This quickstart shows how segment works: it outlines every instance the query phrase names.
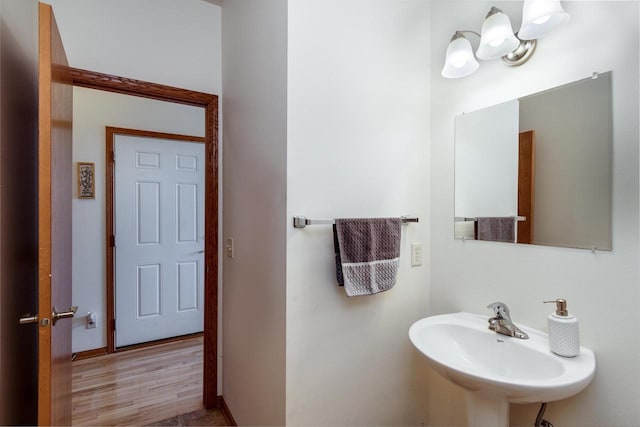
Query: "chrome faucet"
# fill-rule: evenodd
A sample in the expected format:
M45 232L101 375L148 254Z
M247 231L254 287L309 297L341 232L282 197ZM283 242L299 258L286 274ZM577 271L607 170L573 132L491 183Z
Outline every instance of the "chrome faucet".
M488 318L489 325L489 329L501 334L522 339L528 339L529 335L522 331L511 322L509 308L502 302L494 302L486 307L494 311L494 317Z

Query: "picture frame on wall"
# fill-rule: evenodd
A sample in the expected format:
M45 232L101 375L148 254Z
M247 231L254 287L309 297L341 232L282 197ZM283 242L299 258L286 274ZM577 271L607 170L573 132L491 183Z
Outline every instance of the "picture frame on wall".
M85 162L77 162L78 188L78 199L95 199L95 163Z

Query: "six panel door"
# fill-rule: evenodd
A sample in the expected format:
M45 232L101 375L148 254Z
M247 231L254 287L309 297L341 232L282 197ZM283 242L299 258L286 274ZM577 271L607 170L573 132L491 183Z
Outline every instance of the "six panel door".
M203 331L204 267L204 172L205 144L135 136L117 135L114 142L115 162L115 289L116 347L120 347L199 332Z

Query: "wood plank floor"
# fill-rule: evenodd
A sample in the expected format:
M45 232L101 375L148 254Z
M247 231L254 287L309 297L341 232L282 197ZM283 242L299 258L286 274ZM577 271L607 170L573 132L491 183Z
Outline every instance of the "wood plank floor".
M132 425L146 425L202 409L203 347L203 338L200 337L161 345L102 356L73 362L72 388L73 424L98 426L115 425L121 426Z

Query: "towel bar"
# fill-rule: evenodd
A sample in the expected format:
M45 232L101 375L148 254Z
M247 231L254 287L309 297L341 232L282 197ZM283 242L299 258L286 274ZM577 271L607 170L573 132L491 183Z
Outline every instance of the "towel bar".
M335 223L335 220L316 220L308 219L303 216L293 216L293 226L296 228L304 228L308 225L333 224ZM400 218L404 224L409 223L415 223L419 222L419 218L415 217L408 217L404 216Z
M478 220L478 218L476 217L455 217L454 220L456 222L474 222ZM526 221L528 219L524 216L514 216L513 219L520 222L522 221Z

